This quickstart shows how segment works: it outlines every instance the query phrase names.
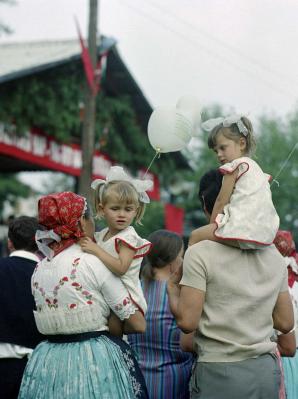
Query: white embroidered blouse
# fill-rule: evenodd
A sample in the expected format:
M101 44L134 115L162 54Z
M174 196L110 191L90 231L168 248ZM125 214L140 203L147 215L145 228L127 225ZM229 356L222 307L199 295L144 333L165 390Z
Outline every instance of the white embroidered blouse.
M129 247L135 250L135 256L128 270L121 278L129 293L134 302L139 306L144 314L147 309L147 304L143 294L139 278L141 263L143 258L149 251L152 245L149 241L140 237L132 226L128 226L127 228L121 231L107 240L105 238L109 228L105 228L99 232L95 233L95 238L98 245L111 255L117 258L119 253L119 243L124 243Z
M112 274L97 257L83 252L79 245L75 244L56 255L50 262L45 258L38 263L32 278L32 291L36 304L36 310L34 314L38 330L43 334L49 335L54 334L72 334L93 331L101 331L108 330L107 320L110 314L110 308L122 321L138 310L129 297L129 293L119 278Z

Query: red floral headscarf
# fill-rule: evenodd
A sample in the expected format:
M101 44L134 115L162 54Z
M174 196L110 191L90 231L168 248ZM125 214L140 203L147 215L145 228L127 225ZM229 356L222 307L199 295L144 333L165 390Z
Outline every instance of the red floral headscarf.
M80 219L84 213L86 206L86 202L85 198L74 193L70 192L63 192L59 193L51 194L41 198L38 203L38 209L39 223L47 229L44 231L38 231L36 234L36 239L39 249L49 258L51 258L74 243L78 241L78 239L84 236L79 224Z

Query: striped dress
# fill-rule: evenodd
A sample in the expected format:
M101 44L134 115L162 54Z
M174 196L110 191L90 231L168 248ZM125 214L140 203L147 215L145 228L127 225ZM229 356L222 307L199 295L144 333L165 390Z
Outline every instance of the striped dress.
M177 326L174 318L170 311L168 301L166 286L166 281L153 281L147 286L142 283L144 291L144 295L148 305L146 316L147 325L145 334L128 334L128 341L135 352L146 382L150 399L189 399L189 381L194 357L192 354L181 351L179 345L180 331Z

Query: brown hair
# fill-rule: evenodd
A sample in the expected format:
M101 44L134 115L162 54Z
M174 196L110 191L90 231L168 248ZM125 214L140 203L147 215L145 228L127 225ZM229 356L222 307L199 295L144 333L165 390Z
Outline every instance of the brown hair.
M100 219L101 217L99 210L101 206L105 206L109 201L113 200L118 202L122 204L135 205L137 209L135 220L136 224L141 224L141 220L144 215L145 209L145 204L139 200L139 194L131 183L127 181L117 180L113 180L113 181L105 183L100 184L96 189L94 195L94 206L96 214L96 218Z
M251 155L255 151L256 144L253 131L253 127L251 121L247 117L243 116L240 119L246 128L248 133L245 135L239 131L237 123L230 124L232 125L228 127L224 127L222 123L214 127L209 134L208 141L208 147L213 150L216 145L216 142L218 134L221 133L227 138L234 141L234 142L238 142L242 136L246 142L245 154Z
M155 279L155 274L153 268L161 269L168 265L171 262L176 259L179 253L183 247L183 241L181 236L176 233L172 232L168 230L157 230L149 235L148 239L152 244L152 248L148 255L146 256L145 260L146 262L142 268L141 273L141 278L145 280L146 283L149 283Z

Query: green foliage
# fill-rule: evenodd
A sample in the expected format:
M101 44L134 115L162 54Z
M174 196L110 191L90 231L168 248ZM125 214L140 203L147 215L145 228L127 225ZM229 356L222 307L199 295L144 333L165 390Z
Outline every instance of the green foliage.
M83 103L84 97L84 86L85 78L80 60L43 71L33 75L1 84L0 103L0 120L7 123L14 123L20 136L28 127L36 127L59 140L66 142L74 141L80 144L82 129L82 117L80 107ZM133 172L141 168L147 167L154 156L155 152L150 145L147 136L140 126L128 95L120 95L116 97L107 96L104 90L97 96L96 103L95 148L106 154L111 158L124 165ZM175 163L172 154L162 154L161 158L153 164L151 171L160 174L161 181L166 181L174 167Z
M40 190L41 194L45 195L56 192L69 191L75 191L75 177L71 176L61 173L56 172L52 172L50 175L46 173L45 177L42 178L41 183L42 189Z
M136 225L134 226L136 230L140 236L146 238L151 233L156 230L165 228L164 223L164 205L160 202L152 201L151 203L147 205L145 214L142 220L142 225Z
M66 66L61 66L44 72L20 79L14 80L1 85L0 106L0 120L10 123L13 122L17 125L17 131L21 134L30 127L38 127L48 134L62 141L69 142L73 136L79 139L80 135L79 103L82 98L82 90L79 82L82 82L82 70L73 64Z
M264 118L260 119L260 135L258 139L256 155L256 159L264 171L277 180L272 182L271 187L273 201L280 217L280 229L289 230L294 234L296 241L298 241L298 203L297 198L298 176L298 113L289 116L288 121L285 126L281 121ZM296 145L296 148L287 162L288 157Z
M25 198L29 196L30 192L30 187L22 183L18 180L14 174L0 174L0 215L2 215L4 204L5 201L9 201L13 206L19 197Z

